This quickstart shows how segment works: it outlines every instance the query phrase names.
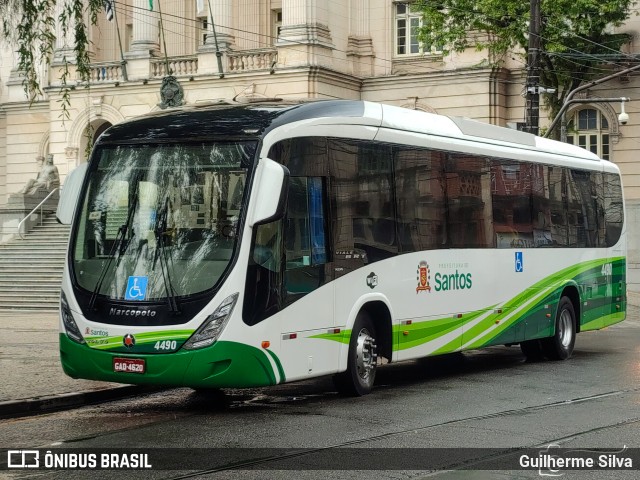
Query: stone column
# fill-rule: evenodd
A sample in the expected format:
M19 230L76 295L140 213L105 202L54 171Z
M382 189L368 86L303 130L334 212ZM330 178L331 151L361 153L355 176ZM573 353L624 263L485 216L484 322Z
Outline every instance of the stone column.
M328 11L328 3L324 0L282 0L282 23L279 37L276 43L278 59L278 64L293 67L321 66L335 69L333 56L331 51L334 47L327 23Z
M370 0L350 0L350 24L347 48L347 55L350 59L352 63L352 69L354 74L364 76L369 76L373 75L373 64L374 56L373 45L370 30Z
M64 2L58 1L55 5L54 13L55 23L55 33L56 37L54 49L54 56L52 62L54 65L59 64L64 62L65 58L68 63L75 63L75 54L73 50L75 29L73 24L68 24L66 34L63 34L63 26L59 18L64 8Z
M278 46L284 46L293 42L297 44L316 45L331 48L333 47L330 31L327 25L321 22L318 5L318 1L322 2L323 0L282 0L282 10L283 16L280 37L279 36Z
M160 54L159 39L159 17L156 5L153 11L149 9L149 0L133 0L134 7L132 12L133 20L133 39L129 51L124 54L127 59L146 58L156 56Z
M234 38L232 34L233 16L232 0L210 0L211 10L207 1L204 2L204 8L207 13L208 22L207 37L205 43L198 50L198 74L212 74L216 73L222 76L227 71L228 65L228 57L221 52L227 52L232 49L234 42ZM214 37L212 29L212 24L215 28L216 36ZM218 47L216 50L216 38Z
M221 51L229 50L235 41L232 33L233 21L233 15L232 0L210 0L211 6L211 10L205 1L205 9L207 10L208 22L208 32L205 46L209 48L215 48L215 40L211 28L212 24L215 28L217 38L218 46Z

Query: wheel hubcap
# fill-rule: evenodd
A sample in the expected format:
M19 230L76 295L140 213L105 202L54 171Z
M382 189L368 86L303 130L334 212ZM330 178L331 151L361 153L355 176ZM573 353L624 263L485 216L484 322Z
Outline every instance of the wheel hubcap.
M357 371L358 375L365 383L369 383L372 379L374 371L376 367L377 357L375 340L369 333L367 329L362 329L359 333L357 341L356 354Z
M558 335L561 345L566 348L570 345L573 335L573 324L570 312L566 309L561 312L560 318L558 324Z

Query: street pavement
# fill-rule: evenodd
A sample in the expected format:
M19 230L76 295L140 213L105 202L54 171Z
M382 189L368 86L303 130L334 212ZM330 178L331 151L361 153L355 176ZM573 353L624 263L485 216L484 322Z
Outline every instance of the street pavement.
M104 382L72 379L63 372L59 359L58 336L58 313L0 311L0 338L2 342L0 348L0 417L13 417L47 411L58 410L139 393L144 388Z
M100 402L156 390L154 388L84 380L72 379L63 372L59 359L58 338L58 313L0 311L0 338L2 342L0 348L0 417L14 417L76 407L81 405ZM640 294L629 294L629 315L639 315Z

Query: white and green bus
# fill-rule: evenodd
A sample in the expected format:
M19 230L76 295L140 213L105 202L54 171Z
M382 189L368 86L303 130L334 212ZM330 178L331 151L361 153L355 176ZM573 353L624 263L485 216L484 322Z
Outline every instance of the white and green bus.
M61 294L60 351L64 371L72 377L127 383L207 388L264 386L333 374L340 391L362 396L372 390L377 366L386 363L498 345L520 345L527 358L567 359L572 353L577 332L600 329L626 318L626 242L621 178L617 167L578 147L482 123L361 101L324 101L307 103L215 104L158 112L111 127L98 139L89 162L68 177L59 210L60 221L73 223Z

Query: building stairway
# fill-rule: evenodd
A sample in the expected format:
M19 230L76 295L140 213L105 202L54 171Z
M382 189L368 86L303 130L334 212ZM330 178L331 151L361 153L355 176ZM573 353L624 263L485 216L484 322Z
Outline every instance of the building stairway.
M24 240L19 237L0 245L0 311L58 311L59 305L60 287L66 253L69 231L69 227L58 223L54 214L45 217L41 224L36 225L30 233L24 235Z

